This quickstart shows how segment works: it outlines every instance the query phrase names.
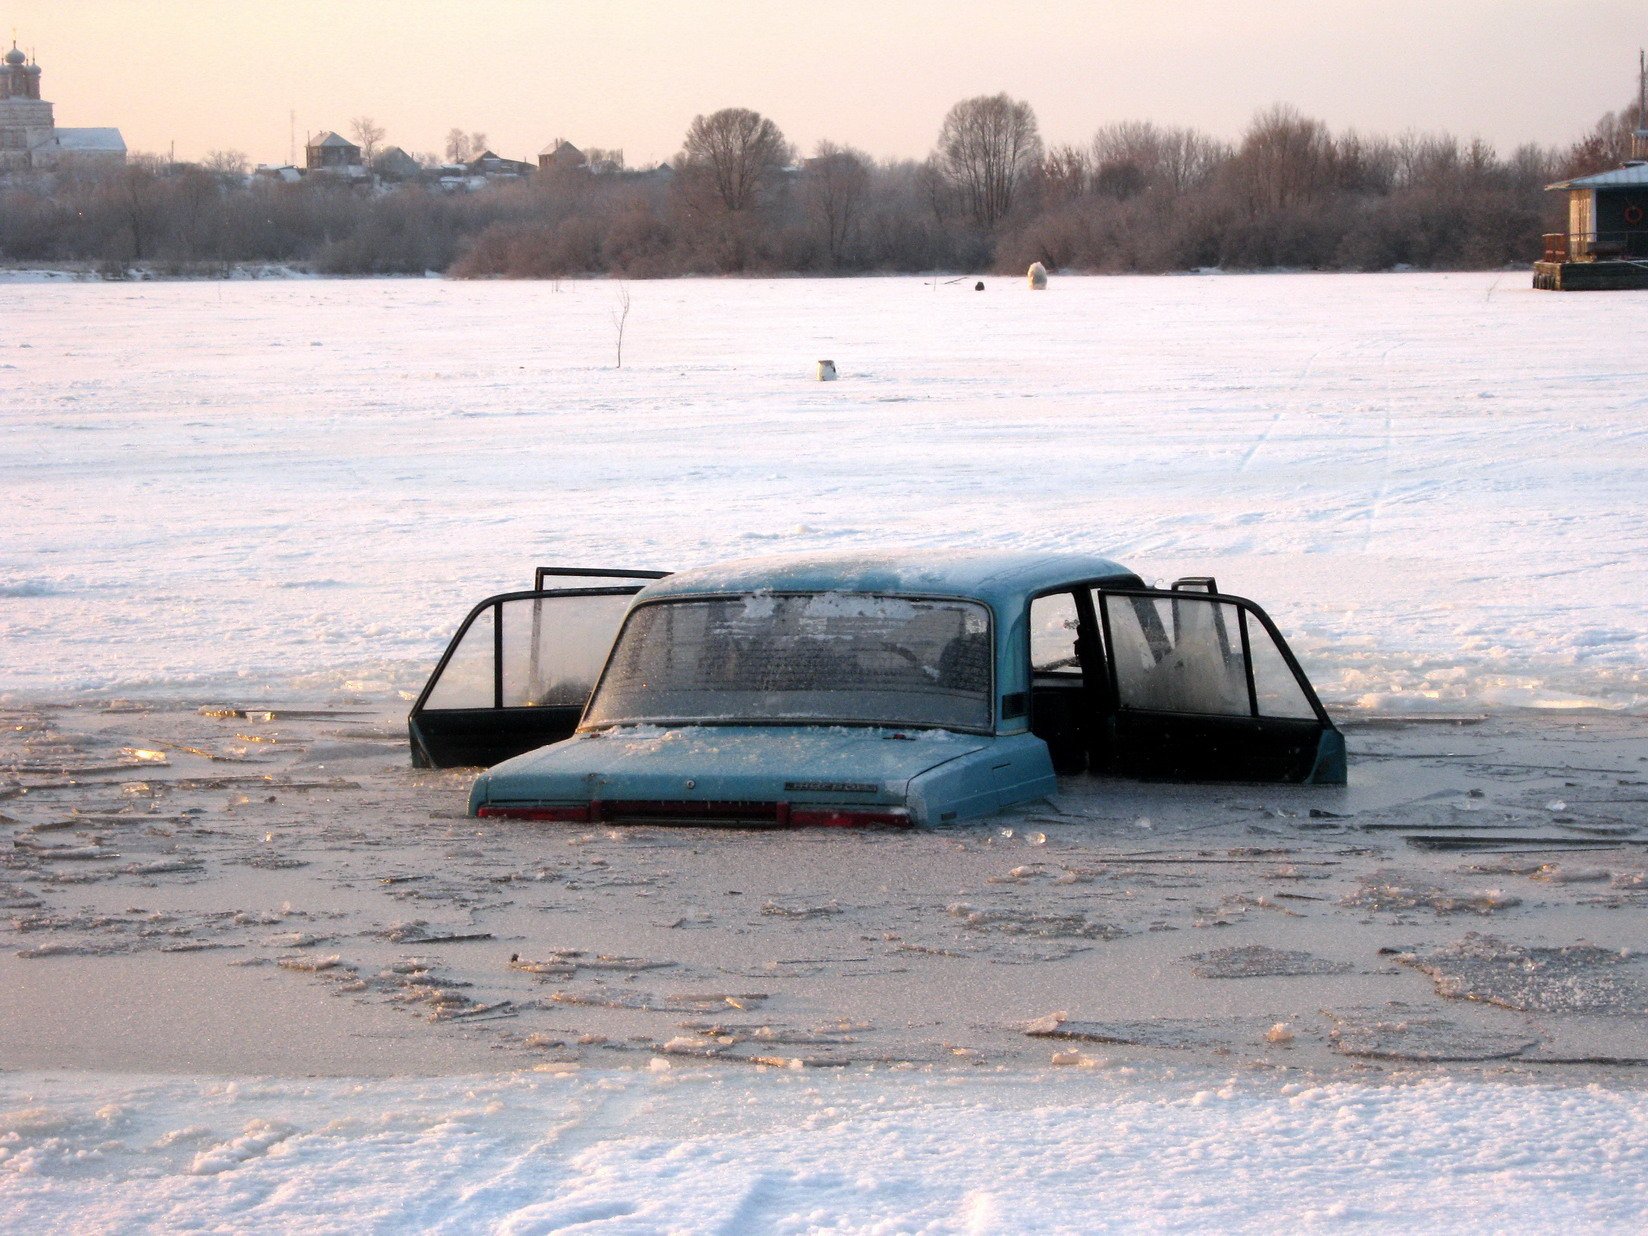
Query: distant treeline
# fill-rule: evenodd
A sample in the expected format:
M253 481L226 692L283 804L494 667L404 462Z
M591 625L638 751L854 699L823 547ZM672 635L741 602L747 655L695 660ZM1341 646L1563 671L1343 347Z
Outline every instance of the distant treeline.
M1637 108L1609 114L1567 150L1524 146L1504 158L1484 143L1443 136L1370 137L1337 133L1285 106L1261 113L1234 146L1192 131L1137 121L1106 125L1084 146L1043 147L1030 106L1001 95L964 100L946 115L933 154L924 161L876 162L858 150L825 141L802 160L770 119L735 108L696 118L667 174L641 175L572 168L456 194L417 184L374 188L318 174L294 183L245 175L244 160L230 154L199 165L172 165L140 156L115 173L10 178L0 183L0 258L15 262L85 261L117 276L135 263L175 274L211 274L242 263L289 263L340 274L447 272L460 277L554 277L607 273L635 278L697 274L815 272L1023 271L1033 260L1064 271L1159 272L1201 267L1359 270L1485 268L1532 261L1540 252L1540 234L1562 227L1563 203L1542 189L1554 179L1613 167L1627 158Z

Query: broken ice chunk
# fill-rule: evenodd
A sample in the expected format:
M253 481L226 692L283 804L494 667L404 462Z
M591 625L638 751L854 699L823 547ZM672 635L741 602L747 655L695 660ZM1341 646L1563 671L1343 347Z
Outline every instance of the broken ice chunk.
M1346 973L1353 968L1350 963L1319 958L1305 952L1281 950L1261 945L1222 948L1190 956L1184 959L1193 962L1192 973L1202 978L1233 979L1271 977L1334 975Z

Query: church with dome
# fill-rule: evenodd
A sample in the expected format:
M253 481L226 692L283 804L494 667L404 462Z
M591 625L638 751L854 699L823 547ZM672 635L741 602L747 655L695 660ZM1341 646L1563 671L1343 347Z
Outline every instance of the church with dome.
M52 103L41 98L41 67L16 46L16 42L0 60L0 172L81 168L116 167L125 164L126 146L118 128L62 128L55 125Z

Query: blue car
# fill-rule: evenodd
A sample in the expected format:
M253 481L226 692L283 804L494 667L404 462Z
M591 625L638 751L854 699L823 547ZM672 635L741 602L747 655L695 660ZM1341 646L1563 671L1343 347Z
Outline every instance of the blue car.
M1344 784L1345 744L1273 622L1251 601L1219 593L1212 578L1189 578L1157 590L1115 561L1088 555L984 552L845 553L748 559L676 574L543 567L532 590L495 596L476 606L455 635L408 718L413 761L419 767L491 766L474 781L469 808L473 816L567 822L682 822L739 826L942 826L1050 795L1059 774L1094 773L1147 779Z

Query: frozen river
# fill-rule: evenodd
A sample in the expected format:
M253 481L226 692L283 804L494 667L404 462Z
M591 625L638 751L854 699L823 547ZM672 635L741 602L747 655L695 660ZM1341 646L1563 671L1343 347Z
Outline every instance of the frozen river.
M0 475L9 515L0 546L0 690L30 696L134 694L289 699L343 692L378 700L416 686L467 605L489 592L525 585L540 562L676 568L771 551L897 544L1083 549L1107 553L1153 579L1200 572L1271 607L1331 704L1449 709L1648 700L1648 514L1648 366L1637 354L1648 298L1540 295L1518 274L1059 279L1042 295L1013 280L941 284L916 279L692 281L634 284L622 370L615 369L614 285L411 281L1 285L0 394L8 428ZM841 381L812 381L816 360L834 359Z
M1648 704L1648 363L1637 359L1648 294L1537 295L1519 274L1060 279L1037 295L1015 280L707 280L633 284L622 370L615 367L615 284L287 281L196 284L0 283L0 955L0 1228L34 1231L1083 1231L1104 1228L1621 1229L1648 1208L1643 766ZM404 706L473 600L528 583L537 564L679 568L752 553L896 545L1097 550L1156 580L1205 572L1270 609L1352 737L1349 788L1179 787L1069 778L1053 802L946 832L852 836L476 825L461 814L467 776L406 767Z

